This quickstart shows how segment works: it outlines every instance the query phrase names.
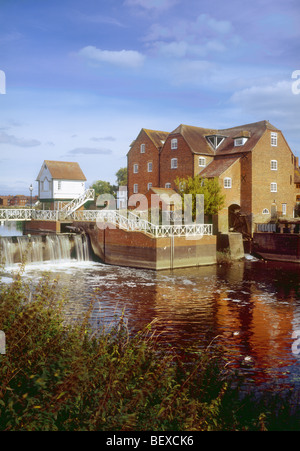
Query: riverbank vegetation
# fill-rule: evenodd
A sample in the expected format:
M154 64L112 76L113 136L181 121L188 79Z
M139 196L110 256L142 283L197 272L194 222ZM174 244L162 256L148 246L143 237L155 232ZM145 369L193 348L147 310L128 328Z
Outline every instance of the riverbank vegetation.
M227 369L228 365L223 350L211 343L204 351L189 353L188 358L185 352L161 346L152 324L133 336L129 333L123 318L117 318L115 324L95 335L89 328L89 311L79 324L67 325L64 320L63 311L65 301L59 291L57 281L52 281L45 275L33 288L22 280L22 270L11 284L0 286L0 329L6 333L6 353L0 356L0 431L81 431L85 430L110 431L144 431L264 430L297 427L292 423L286 397L279 405L272 394L269 400L257 401L251 396L241 398L237 385L237 381Z

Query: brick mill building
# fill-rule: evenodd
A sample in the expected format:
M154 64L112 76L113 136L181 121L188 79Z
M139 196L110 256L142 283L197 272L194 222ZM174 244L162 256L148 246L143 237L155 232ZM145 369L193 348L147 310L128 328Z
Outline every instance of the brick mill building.
M128 154L128 196L137 193L145 194L153 187L176 189L175 182L176 177L199 176L206 178L218 178L222 191L225 196L225 205L215 220L216 231L225 233L243 224L243 230L252 235L256 223L265 223L280 217L293 218L296 202L300 197L300 174L298 160L291 150L282 132L267 121L261 121L254 123L221 130L181 125L171 133L142 129L137 138L131 145Z

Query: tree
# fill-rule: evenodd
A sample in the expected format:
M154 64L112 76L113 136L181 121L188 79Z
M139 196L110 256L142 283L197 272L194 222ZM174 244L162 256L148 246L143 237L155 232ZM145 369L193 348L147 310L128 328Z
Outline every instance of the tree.
M115 175L116 175L117 179L117 185L120 186L127 186L127 167L123 167L125 168L120 168Z
M183 206L185 201L184 196L186 194L192 194L192 215L194 219L196 216L196 194L204 194L204 214L208 215L212 215L217 214L219 210L223 208L225 200L225 196L221 194L221 188L217 178L207 179L199 176L191 177L190 176L186 178L181 178L177 177L175 181L179 193L183 199Z
M90 201L85 204L85 208L88 209L95 209L98 197L103 194L107 194L111 195L115 197L116 196L115 189L116 187L109 182L101 180L97 180L89 187L95 190L95 201Z
M115 188L114 186L110 184L110 182L99 180L95 182L94 182L91 188L95 190L95 198L102 194L115 194L114 190Z

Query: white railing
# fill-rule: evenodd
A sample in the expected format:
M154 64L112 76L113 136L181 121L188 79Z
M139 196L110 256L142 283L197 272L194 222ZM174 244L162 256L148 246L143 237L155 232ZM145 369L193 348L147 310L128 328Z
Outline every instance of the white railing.
M65 205L60 211L68 216L74 212L88 201L93 201L95 197L95 193L94 189L87 189L84 193L77 198L74 199Z
M59 211L55 210L33 210L32 217L32 219L36 220L47 221L57 221L60 219L59 216Z
M0 221L18 220L22 221L26 220L55 221L63 220L89 222L96 222L99 228L109 227L112 225L127 231L136 231L143 232L154 237L183 236L195 236L212 235L213 229L211 224L190 224L184 225L180 224L172 225L156 225L130 212L128 213L128 217L115 210L79 210L69 213L56 210L42 210L20 209L0 209Z
M0 209L0 220L3 221L27 221L31 220L32 216L32 209Z
M109 223L118 226L118 227L128 231L140 231L155 237L182 236L195 236L212 235L213 231L212 224L199 224L177 225L155 225L144 219L140 219L137 215L130 213L128 218L120 214L116 211L103 210L98 212L96 219L98 227L103 227L105 223Z

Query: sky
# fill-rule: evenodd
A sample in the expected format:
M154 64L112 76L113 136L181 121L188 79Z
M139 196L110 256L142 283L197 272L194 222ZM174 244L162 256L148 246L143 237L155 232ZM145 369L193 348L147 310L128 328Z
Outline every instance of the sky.
M181 124L220 129L264 120L268 120L281 130L295 155L300 157L300 0L253 0L249 2L229 0L0 0L0 195L28 194L31 182L37 195L36 178L44 160L78 161L87 179L87 187L97 180L105 180L115 184L117 170L127 165L127 154L130 145L142 128L171 132Z

